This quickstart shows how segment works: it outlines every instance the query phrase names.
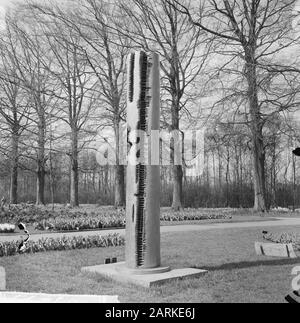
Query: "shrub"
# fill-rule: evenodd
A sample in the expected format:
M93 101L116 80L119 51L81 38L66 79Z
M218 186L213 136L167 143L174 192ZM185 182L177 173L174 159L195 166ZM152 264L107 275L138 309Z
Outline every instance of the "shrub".
M114 247L123 246L125 243L125 238L117 234L112 235L104 236L75 237L65 237L53 239L54 238L41 239L37 242L33 241L29 241L25 253L29 254L42 252L55 251L61 251L81 249L102 248ZM19 254L19 242L8 242L0 243L0 257L4 257L13 256Z

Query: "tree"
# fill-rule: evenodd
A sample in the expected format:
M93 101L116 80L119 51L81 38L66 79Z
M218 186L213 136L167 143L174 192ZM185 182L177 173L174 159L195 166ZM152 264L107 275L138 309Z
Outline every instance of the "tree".
M45 204L45 187L46 165L47 158L45 148L47 139L46 137L47 127L51 114L52 102L53 98L47 94L49 91L49 72L43 67L47 66L48 70L51 63L47 54L47 48L40 34L40 30L36 24L29 25L26 19L30 19L29 12L25 10L23 6L18 6L10 15L9 13L6 20L7 32L7 45L16 68L16 78L27 94L31 112L27 117L34 126L32 133L36 138L35 145L28 147L30 151L35 150L36 154L36 204Z
M100 114L104 119L107 126L112 128L114 132L115 142L115 159L116 163L115 170L115 199L114 203L116 208L125 207L125 169L121 161L120 141L122 136L121 129L121 124L125 121L124 117L126 105L125 99L126 59L129 52L129 43L128 38L123 37L122 33L113 33L114 17L119 14L118 9L112 3L96 0L86 0L83 5L84 8L87 12L83 18L82 12L78 12L76 16L69 22L87 45L84 50L88 62L91 68L98 80L101 97L100 102L106 107L105 112ZM80 19L81 23L77 24Z
M56 61L55 68L50 72L55 76L59 86L59 90L56 95L61 97L61 106L57 112L57 119L65 122L70 128L70 134L71 148L69 154L71 166L70 183L70 203L72 207L79 206L79 197L78 193L79 177L79 166L78 161L80 150L84 147L84 142L81 147L79 142L83 135L88 133L88 129L85 129L95 107L95 95L93 91L95 83L88 71L87 61L80 51L80 39L74 37L68 32L59 34L57 31L61 29L57 24L55 32L51 31L47 36L51 50L55 57Z
M18 176L20 153L20 139L23 132L26 128L27 122L27 116L29 112L26 93L23 89L17 76L17 68L5 41L5 35L3 35L3 41L0 46L0 114L7 127L1 131L8 130L9 139L9 144L4 146L4 153L10 158L10 204L18 204Z
M85 0L78 3L78 8L74 10L64 10L59 6L41 6L33 3L32 6L40 12L58 21L67 28L80 39L80 44L78 44L78 50L85 58L98 84L97 89L99 96L99 104L103 105L101 116L98 120L99 124L97 128L102 130L108 127L112 128L114 132L115 140L116 167L115 168L116 177L115 188L115 207L123 207L125 204L125 169L121 162L120 141L121 134L120 132L122 120L124 122L125 104L124 94L125 90L125 64L127 56L129 50L128 39L120 34L112 34L110 26L113 22L112 18L116 12L116 6L108 2L95 0Z
M177 11L189 19L191 24L208 33L215 36L220 43L220 48L226 48L222 53L230 57L230 61L223 64L223 71L239 77L240 87L228 96L231 100L233 96L246 98L249 109L247 122L251 130L252 140L253 174L255 197L255 204L254 209L258 211L266 211L265 164L265 149L263 131L266 121L275 113L294 108L298 105L299 82L298 84L299 70L295 63L287 60L283 63L283 57L287 54L286 49L296 48L300 36L295 34L291 25L292 13L297 0L278 1L270 0L253 0L249 1L223 0L218 2L214 0L201 1L198 17L186 6L175 0L176 4L172 1L167 0ZM241 61L241 68L237 69L233 64Z
M204 69L208 59L208 55L211 50L211 42L204 38L202 31L189 24L188 18L178 14L174 2L169 3L163 0L146 1L142 0L132 0L122 3L123 16L129 17L130 21L125 29L126 33L137 46L144 48L145 51L157 51L160 55L162 60L161 65L163 73L162 80L162 85L165 96L164 105L164 122L163 126L171 132L178 133L178 138L174 138L176 142L180 136L182 119L184 115L190 116L189 108L202 89L192 92L193 87L199 79L200 74ZM183 166L175 164L174 148L171 144L172 159L173 189L173 197L172 208L179 211L183 205ZM191 5L191 1L185 1L188 7Z

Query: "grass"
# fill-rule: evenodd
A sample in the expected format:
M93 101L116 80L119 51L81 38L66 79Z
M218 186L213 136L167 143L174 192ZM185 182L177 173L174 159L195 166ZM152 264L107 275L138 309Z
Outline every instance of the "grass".
M300 264L300 260L273 259L255 256L254 242L262 240L261 228L245 229L215 230L204 232L194 232L175 234L163 234L162 239L162 258L165 264L170 265L174 268L193 267L208 269L209 273L199 279L191 279L168 284L148 290L120 284L98 277L82 275L79 268L100 264L108 257L118 257L119 261L123 260L124 248L118 248L82 250L31 255L25 255L0 259L0 265L6 268L8 289L13 291L101 295L119 295L121 302L158 303L188 303L192 302L201 303L238 303L242 302L253 303L283 303L286 295L290 293L292 279L291 272L293 267ZM268 230L272 232L300 232L300 227L280 227Z

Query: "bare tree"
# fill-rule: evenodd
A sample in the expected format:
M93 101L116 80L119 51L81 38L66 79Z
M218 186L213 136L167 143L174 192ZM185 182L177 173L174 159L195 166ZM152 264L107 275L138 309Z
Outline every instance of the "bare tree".
M120 133L122 123L124 119L126 104L124 97L126 79L125 75L126 67L126 60L129 50L129 45L128 38L124 38L122 33L112 33L110 26L113 22L114 15L120 14L116 7L102 1L90 0L86 0L91 17L85 20L85 32L82 33L91 50L87 52L87 57L90 65L98 79L100 85L103 102L107 107L104 116L113 129L115 137L116 166L115 171L115 207L125 207L125 169L121 161L120 140L122 133Z
M87 60L92 70L98 81L100 94L100 103L104 108L101 116L105 122L106 127L110 127L114 130L115 144L115 159L116 163L115 170L115 199L114 203L116 208L125 207L125 170L121 159L120 142L122 134L120 131L122 122L125 122L124 117L126 105L125 98L125 88L126 78L125 74L126 68L126 60L129 50L129 43L128 38L124 37L122 33L118 33L112 32L114 26L113 22L116 15L120 14L117 7L111 3L97 0L84 0L83 6L85 14L84 16L82 10L71 17L63 17L64 21L74 28L86 44L83 49Z
M7 132L10 139L8 145L4 145L4 149L3 153L9 157L10 161L10 204L18 204L18 176L20 153L20 139L28 123L27 117L29 112L26 93L22 87L17 76L17 69L13 58L7 47L7 44L5 40L5 35L3 35L2 42L0 46L0 114L6 125L6 129L1 128L6 134Z
M58 20L54 20L50 28L46 27L45 32L51 52L54 56L54 66L50 71L57 85L57 90L52 94L60 99L60 106L56 112L56 118L66 123L70 128L70 136L71 148L69 154L71 164L70 185L70 203L72 207L79 206L78 185L79 187L79 166L78 162L79 154L85 144L85 136L91 135L94 131L90 129L89 121L94 110L98 91L95 88L96 82L89 70L89 66L87 61L81 50L81 39L76 35L72 34L72 30L63 25Z
M164 101L164 127L173 132L181 132L181 122L184 116L190 116L190 110L196 95L201 91L201 85L199 90L193 93L192 88L199 81L199 77L206 65L209 54L211 50L211 43L208 39L203 37L203 32L190 24L188 18L179 14L175 7L175 3L169 3L163 0L148 1L140 0L131 0L123 3L122 8L124 12L130 19L130 23L124 28L136 46L144 48L147 51L155 51L159 52L162 60L161 64L163 73L162 83L166 98ZM173 179L173 199L172 208L179 211L183 205L183 166L174 163L172 167ZM174 161L174 147L171 147L173 163ZM191 1L185 1L188 7L191 5Z
M249 117L247 121L251 129L252 139L253 171L255 195L255 204L254 209L260 211L266 211L265 164L265 149L263 129L268 119L275 113L294 108L299 104L298 94L299 90L299 84L297 79L299 75L299 70L294 62L289 61L283 57L288 54L287 48L291 49L298 44L298 37L292 29L292 13L297 0L280 1L276 0L257 0L245 1L227 0L217 1L213 0L201 1L197 13L178 1L166 1L190 20L192 25L196 26L217 38L220 48L220 53L229 57L229 62L223 62L222 71L238 78L239 86L228 97L244 97L249 107ZM241 68L237 68L237 62L241 62Z
M116 156L115 179L115 207L121 207L125 205L125 174L124 167L121 162L120 141L120 130L121 122L124 121L125 105L124 95L125 87L125 63L129 49L128 40L122 33L112 33L110 25L113 21L112 17L116 14L117 8L112 3L96 0L85 0L78 3L78 7L76 10L68 11L63 10L60 6L41 6L33 3L32 6L45 15L51 17L72 31L81 41L78 45L78 50L85 58L98 84L97 89L99 93L99 103L102 107L99 110L101 116L99 119L98 129L102 129L109 127L113 129L115 138L115 152Z
M45 204L45 199L44 195L45 187L46 163L46 154L45 150L47 125L51 110L51 104L52 98L47 95L49 83L49 74L44 67L45 62L51 66L51 61L47 59L47 51L36 25L30 25L26 22L28 12L21 6L15 9L12 13L8 15L6 20L7 32L7 44L16 68L16 77L20 82L22 88L26 90L32 113L27 117L37 130L33 129L32 133L37 137L34 146L28 147L32 150L36 150L36 175L37 179L36 192L36 204Z

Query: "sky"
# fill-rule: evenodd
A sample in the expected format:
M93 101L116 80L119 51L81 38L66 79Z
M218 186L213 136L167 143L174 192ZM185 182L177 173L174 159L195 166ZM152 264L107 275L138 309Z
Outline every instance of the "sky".
M4 26L3 22L5 14L6 8L15 1L21 2L24 0L0 0L0 28L1 30ZM300 0L298 0L298 1L295 7L295 13L296 15L294 23L295 27L300 30ZM300 110L298 114L297 112L295 116L300 122ZM295 56L298 57L298 51L295 50L294 53ZM288 56L293 56L289 50L287 50L288 52ZM297 18L297 14L299 14L299 18ZM62 0L60 0L58 1L62 2ZM71 1L69 0L64 0L67 1Z
M0 0L0 19L1 21L4 17L5 13L5 8L13 1L11 0Z
M0 6L1 10L5 10L4 9L8 4L12 2L12 0L0 0Z

